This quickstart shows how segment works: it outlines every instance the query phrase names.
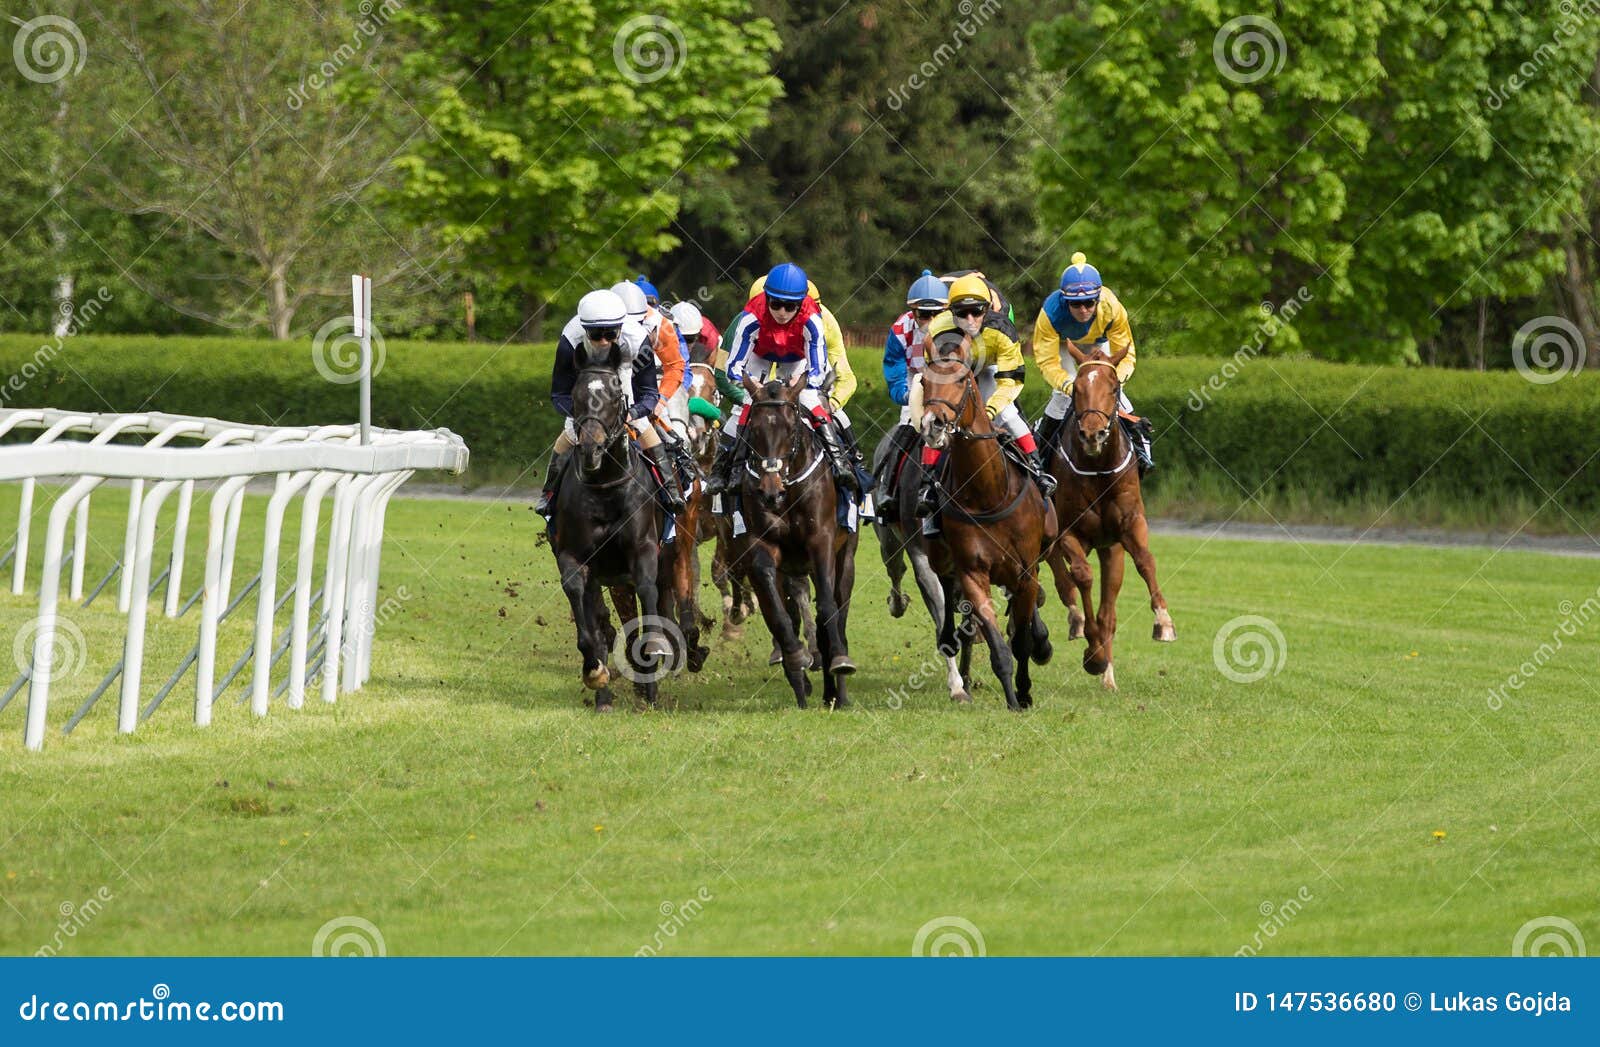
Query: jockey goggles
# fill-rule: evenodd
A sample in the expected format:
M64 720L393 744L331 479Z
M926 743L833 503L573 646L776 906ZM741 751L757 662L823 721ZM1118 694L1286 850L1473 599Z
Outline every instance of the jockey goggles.
M592 341L605 341L614 342L619 339L621 330L620 325L612 325L608 326L584 327L585 337Z
M988 311L988 306L984 304L965 304L960 306L955 306L951 308L952 315L959 318L967 318L980 317L986 315Z
M788 300L777 298L769 294L766 298L767 306L770 311L797 312L803 303L799 300Z

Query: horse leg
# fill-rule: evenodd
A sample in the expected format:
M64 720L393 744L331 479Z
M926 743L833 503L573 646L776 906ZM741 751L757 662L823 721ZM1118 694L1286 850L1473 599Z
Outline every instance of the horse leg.
M838 707L837 678L855 672L855 667L844 650L839 619L839 608L835 598L835 574L831 547L816 542L811 549L811 564L816 590L814 627L818 643L818 656L812 664L823 671L824 700L829 709Z
M1053 571L1056 575L1058 590L1064 594L1073 591L1062 582L1063 577L1069 579L1081 601L1085 611L1093 610L1093 572L1088 562L1086 552L1076 540L1066 538L1060 547L1063 571L1059 572ZM1082 628L1086 644L1083 656L1083 665L1086 672L1097 676L1105 670L1104 664L1098 661L1099 630L1096 618L1084 614Z
M972 700L958 669L957 646L952 626L949 650L944 650L943 633L946 607L953 603L953 598L947 600L943 583L932 567L925 549L918 542L906 546L906 556L910 562L913 577L921 593L925 607L932 619L941 656L946 660L948 693L953 702L968 703Z
M1037 567L1033 571L1035 602L1035 607L1029 626L1031 633L1031 647L1030 654L1034 663L1041 666L1048 664L1053 656L1053 648L1050 638L1048 627L1042 612L1044 593L1038 579L1038 571Z
M638 668L642 670L643 676L635 681L635 689L651 707L657 704L659 679L669 671L672 663L672 643L659 633L663 624L658 583L659 565L655 548L647 548L640 551L633 565L634 579L634 592L638 601L640 616L639 631L629 649L637 646L640 652Z
M594 595L589 571L574 557L562 553L558 558L562 588L569 601L576 630L577 645L582 661L582 676L585 687L598 692L606 688L609 681L609 671L606 665L606 648L601 644L592 604Z
M997 619L990 595L990 582L987 574L962 574L961 583L965 597L972 606L989 647L991 668L1004 690L1008 709L1018 711L1022 708L1018 700L1014 681L1015 665L1011 648Z
M1085 615L1078 605L1078 591L1073 572L1072 559L1066 548L1066 540L1061 540L1054 545L1047 558L1057 593L1068 612L1068 641L1084 638L1085 633Z
M1175 638L1175 627L1169 612L1166 601L1157 581L1155 560L1149 546L1147 524L1143 515L1135 516L1123 538L1123 544L1129 553L1138 572L1145 582L1149 591L1152 610L1154 614L1153 639L1160 642L1173 642Z
M837 663L841 657L849 664L849 670L833 670L836 690L836 708L842 708L848 705L846 690L846 677L856 670L849 658L848 624L855 577L855 555L856 549L854 541L848 541L841 546L834 558L835 572L833 594L836 610L834 615L838 638L830 665Z
M1036 567L1024 577L1012 598L1008 614L1012 637L1011 651L1015 665L1015 687L1018 704L1023 710L1032 707L1030 666L1034 655L1035 625L1043 625L1037 608L1039 585ZM1047 631L1044 643L1049 644Z
M901 618L909 606L909 599L902 589L902 582L906 569L905 548L896 536L892 527L886 524L874 523L874 530L878 539L880 554L890 582L888 601L891 618Z
M699 673L710 650L700 644L700 618L697 601L696 570L698 559L695 531L700 522L696 506L692 501L688 510L680 520L680 531L672 557L671 579L677 619L685 663L690 672Z
M1110 546L1099 551L1101 571L1101 593L1096 616L1098 639L1097 645L1104 667L1101 678L1103 688L1108 691L1117 691L1113 666L1113 643L1116 625L1116 602L1122 581L1125 564L1122 546Z
M781 651L785 675L790 683L799 708L807 708L806 696L808 685L805 670L806 653L795 631L794 623L787 611L776 560L764 545L758 547L750 554L755 561L751 574L756 596L765 621Z

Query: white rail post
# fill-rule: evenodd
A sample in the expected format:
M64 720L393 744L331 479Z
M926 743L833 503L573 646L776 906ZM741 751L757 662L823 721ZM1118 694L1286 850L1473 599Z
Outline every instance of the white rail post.
M149 598L151 565L154 558L154 545L156 518L166 497L180 485L181 481L168 480L157 483L145 500L140 512L135 555L131 572L125 566L125 576L132 575L132 589L128 614L118 719L118 733L132 733L137 726L139 710L138 702L142 676L145 625Z
M225 480L213 494L210 506L207 550L197 662L195 719L197 726L208 726L211 721L213 699L217 634L221 611L225 608L222 583L223 553L226 526L236 494L250 479L247 475Z
M292 613L291 654L287 703L290 708L299 708L303 705L307 670L310 608L313 594L311 590L315 556L315 541L319 520L321 503L328 489L339 480L339 473L324 472L316 474L303 497L302 512L297 554L297 577Z
M66 521L75 504L104 480L98 476L82 476L58 500L52 508L47 527L43 569L40 585L40 608L30 669L30 688L24 732L24 747L36 751L42 748L46 724L49 690L51 685L55 654L54 647L58 613L59 591Z

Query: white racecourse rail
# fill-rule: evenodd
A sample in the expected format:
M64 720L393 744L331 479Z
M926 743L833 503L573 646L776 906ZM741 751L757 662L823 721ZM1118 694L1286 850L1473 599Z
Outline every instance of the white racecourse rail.
M253 659L250 696L253 715L266 715L270 698L287 689L289 707L302 706L307 680L321 671L321 700L333 703L339 690L355 691L368 679L384 518L389 496L417 470L464 471L469 457L465 443L450 430L416 431L371 430L371 444L361 445L359 426L272 427L158 413L96 414L56 410L0 409L0 436L38 430L33 441L0 446L0 481L23 481L16 537L11 553L13 594L24 592L36 479L61 478L72 481L55 501L48 516L31 662L0 699L2 709L26 682L29 688L24 739L29 750L42 748L56 651L63 567L70 561L69 598L82 599L91 493L108 479L130 480L123 555L91 594L90 601L119 573L118 610L127 616L123 657L65 727L69 731L121 673L118 731L129 733L156 708L192 664L196 670L194 722L209 724L214 700ZM139 705L146 616L150 597L165 580L164 615L178 618L203 594L196 644L142 713ZM260 571L230 605L234 557L247 483L256 477L275 481L266 510ZM185 544L196 481L218 481L211 492L203 582L187 602L181 602ZM256 587L254 642L222 682L215 683L218 624ZM279 599L279 547L285 513L296 496L302 497L295 581ZM158 512L174 490L178 495L175 525L163 572L152 585ZM330 490L334 500L321 579L319 621L311 622L319 512ZM274 640L275 613L293 595L289 629ZM272 693L271 672L286 648L291 658L286 676ZM66 551L69 517L74 526L72 550Z

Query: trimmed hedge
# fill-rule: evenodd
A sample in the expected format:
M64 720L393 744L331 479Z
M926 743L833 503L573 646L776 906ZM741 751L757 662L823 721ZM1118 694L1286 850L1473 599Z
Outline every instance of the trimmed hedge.
M1244 494L1310 491L1340 499L1394 499L1404 495L1498 500L1513 495L1540 503L1550 496L1574 515L1600 508L1600 470L1591 463L1600 429L1600 375L1580 374L1537 386L1514 372L1481 373L1329 364L1301 360L1144 357L1128 392L1157 428L1157 456L1164 470L1225 477ZM275 424L323 423L356 418L356 386L335 384L317 374L309 345L236 339L77 336L58 349L52 338L0 335L0 399L4 406L49 406L91 411L151 409ZM540 467L560 424L547 396L552 347L390 342L374 387L374 422L392 428L448 427L464 437L472 451L474 475L506 478ZM876 349L852 352L860 384L850 410L865 447L894 422L898 411L885 395ZM1036 417L1047 397L1032 367L1022 403Z

